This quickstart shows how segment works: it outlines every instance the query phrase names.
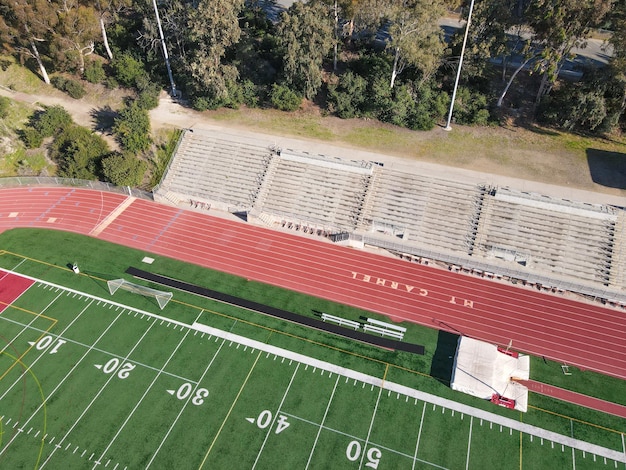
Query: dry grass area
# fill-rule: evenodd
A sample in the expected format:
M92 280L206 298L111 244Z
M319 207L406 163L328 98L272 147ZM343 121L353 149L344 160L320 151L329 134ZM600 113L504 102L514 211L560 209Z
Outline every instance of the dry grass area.
M626 196L626 137L592 138L540 128L528 128L512 126L502 127L480 127L454 126L450 133L439 127L427 132L413 131L369 120L358 119L344 120L334 117L323 116L314 109L310 108L292 114L271 110L222 110L203 113L203 117L224 125L238 126L271 134L301 137L412 159L483 172L594 191ZM598 152L608 158L605 165L595 165L592 178L591 161ZM624 184L610 186L602 183L624 173Z

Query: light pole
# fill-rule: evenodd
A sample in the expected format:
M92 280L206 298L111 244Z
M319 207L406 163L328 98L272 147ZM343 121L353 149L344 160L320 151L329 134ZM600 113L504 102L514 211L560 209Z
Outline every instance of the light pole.
M450 125L453 111L456 94L460 77L461 69L469 31L474 4L474 0L471 0L465 32L457 71L452 97L446 126L444 129L448 131L452 129Z
M173 77L170 65L169 58L162 28L159 14L157 6L156 0L153 0L153 5L158 26L162 48L165 60L167 70L171 86L171 93L172 97L176 98L176 88Z

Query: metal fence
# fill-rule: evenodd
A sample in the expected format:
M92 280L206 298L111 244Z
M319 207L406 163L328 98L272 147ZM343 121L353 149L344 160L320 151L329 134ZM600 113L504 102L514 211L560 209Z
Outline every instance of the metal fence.
M116 186L112 184L98 181L86 180L69 178L51 177L7 177L5 178L0 178L0 188L34 186L52 186L79 187L127 195L146 200L153 200L152 192L148 192L126 186Z

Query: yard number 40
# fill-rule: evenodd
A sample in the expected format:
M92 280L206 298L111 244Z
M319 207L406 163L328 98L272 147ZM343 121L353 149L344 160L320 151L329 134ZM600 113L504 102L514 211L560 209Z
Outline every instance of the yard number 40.
M364 466L377 469L382 456L382 452L377 448L371 447L367 452L366 456L368 461ZM362 449L361 445L358 441L354 440L349 443L346 449L346 456L349 460L353 462L360 458Z

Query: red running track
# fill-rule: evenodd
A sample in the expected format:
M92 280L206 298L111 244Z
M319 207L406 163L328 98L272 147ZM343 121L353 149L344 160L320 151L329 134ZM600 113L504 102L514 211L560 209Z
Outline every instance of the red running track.
M98 234L98 238L185 261L387 315L395 321L408 321L460 333L505 346L512 339L514 349L584 368L626 379L626 314L622 311L579 302L553 295L334 245L323 241L289 234L142 200L135 200ZM45 227L88 234L124 201L125 196L73 188L36 188L0 189L0 231L12 227Z
M626 418L626 406L617 404L589 396L532 380L526 381L520 380L519 383L527 387L530 391L587 407L588 408L611 414L619 417Z

